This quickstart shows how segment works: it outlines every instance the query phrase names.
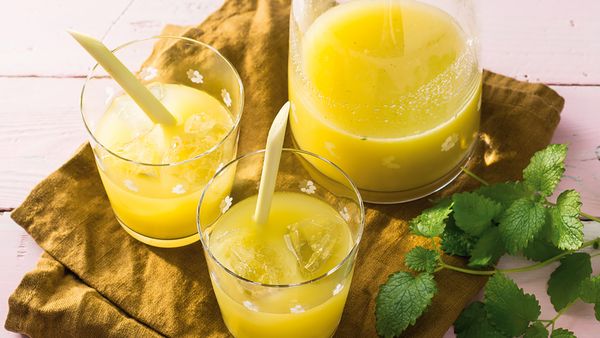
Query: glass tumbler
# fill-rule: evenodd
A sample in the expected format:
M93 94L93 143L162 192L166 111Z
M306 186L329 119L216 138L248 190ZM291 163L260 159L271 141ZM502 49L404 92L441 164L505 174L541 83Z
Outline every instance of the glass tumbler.
M288 338L331 337L338 326L349 290L356 256L364 225L364 211L361 198L355 186L339 168L317 155L300 150L283 149L268 223L256 224L252 220L264 157L264 150L245 155L229 163L218 172L206 187L198 207L198 226L213 287L226 326L235 337ZM323 175L321 168L326 166L335 175Z
M335 1L293 0L290 21L289 94L292 105L290 120L294 143L298 147L326 157L341 167L356 183L366 201L377 203L393 203L413 200L435 192L451 182L460 172L460 167L470 158L479 129L482 71L479 62L475 19L471 0L341 0ZM323 172L330 173L329 169L322 167Z
M81 112L102 182L117 220L130 235L144 243L160 247L176 247L189 244L199 239L196 226L196 207L203 188L219 167L236 157L239 126L243 105L243 87L237 71L215 48L198 41L183 37L160 36L125 43L112 51L162 103L177 120L176 126L165 126L153 123L100 65L93 66L81 91Z

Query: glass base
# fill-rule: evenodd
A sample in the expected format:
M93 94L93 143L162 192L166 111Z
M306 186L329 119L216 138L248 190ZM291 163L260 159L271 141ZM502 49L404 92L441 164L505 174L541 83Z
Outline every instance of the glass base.
M133 230L126 225L116 216L118 222L127 233L137 240L151 246L163 248L172 248L185 246L194 243L200 239L198 233L186 237L171 239L160 239L146 236L139 233Z
M379 204L393 204L410 202L430 195L442 189L451 183L461 174L462 170L461 168L470 160L474 151L476 142L473 142L469 150L464 157L450 172L433 182L410 190L396 191L387 192L364 190L359 187L359 190L364 201L368 203Z

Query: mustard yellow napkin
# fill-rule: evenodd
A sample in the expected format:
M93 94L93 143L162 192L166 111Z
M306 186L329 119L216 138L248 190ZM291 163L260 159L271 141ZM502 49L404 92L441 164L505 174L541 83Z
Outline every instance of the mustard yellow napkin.
M38 185L12 216L46 251L35 269L26 275L10 299L6 329L36 337L96 337L101 336L132 337L174 336L228 337L212 290L200 244L174 249L153 248L136 241L122 230L114 217L97 173L91 149L86 144L72 159ZM240 154L259 148L264 144L269 126L277 110L287 99L287 65L289 1L258 0L250 1L230 1L198 27L167 27L167 33L184 35L214 45L236 66L243 80L246 90L246 104L241 126ZM484 77L481 140L469 166L488 181L494 182L517 179L532 154L549 143L563 106L563 99L546 86L521 82L486 71ZM406 204L367 207L367 225L361 245L352 286L336 337L375 337L374 299L379 287L391 273L403 268L403 255L420 240L408 234L407 222L430 204L427 198ZM409 337L441 337L486 280L442 270L435 275L440 291L435 297L431 309L405 335ZM477 183L462 175L438 196L474 188ZM151 58L195 58L169 46L158 46ZM447 259L461 265L460 259Z

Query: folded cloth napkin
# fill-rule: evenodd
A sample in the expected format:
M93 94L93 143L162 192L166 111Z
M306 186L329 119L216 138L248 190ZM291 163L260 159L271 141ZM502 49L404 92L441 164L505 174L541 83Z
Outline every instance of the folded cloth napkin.
M9 312L5 326L9 330L35 337L94 336L137 337L172 336L220 337L229 335L223 323L211 286L200 243L174 249L154 248L138 242L122 230L114 217L97 172L89 145L84 145L74 157L38 185L23 204L12 214L13 219L27 231L46 252L34 270L28 273L9 300ZM183 35L211 44L220 50L238 69L246 89L246 105L241 124L240 154L264 146L268 128L277 110L287 99L287 65L289 2L268 0L236 1L231 0L198 27L167 27L166 33ZM549 143L564 103L562 98L545 85L521 82L489 72L484 72L481 137L469 167L487 180L493 182L518 179L532 154ZM408 234L407 222L431 204L428 199L397 205L367 205L366 226L346 307L336 337L375 337L375 297L379 287L391 273L404 268L403 255L423 240ZM485 279L444 270L435 275L439 290L428 312L405 333L410 337L441 337L465 306L483 286ZM477 183L463 174L433 199L458 191L473 189ZM195 58L169 46L157 46L151 58ZM453 264L463 264L462 259L447 257Z

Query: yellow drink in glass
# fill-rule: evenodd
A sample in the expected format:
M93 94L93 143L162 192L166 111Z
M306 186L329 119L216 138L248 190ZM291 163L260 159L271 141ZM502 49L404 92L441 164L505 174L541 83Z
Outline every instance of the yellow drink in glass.
M274 195L271 213L268 223L259 225L253 222L252 217L256 203L256 196L248 198L232 207L210 229L208 245L215 258L231 271L246 279L265 284L297 284L323 275L340 263L352 249L352 239L348 227L337 211L321 200L299 193L279 192ZM348 288L340 288L336 294L332 295L330 288L316 285L269 294L268 291L248 298L241 304L235 301L235 296L228 295L236 285L212 282L225 323L235 337L330 337L336 329L344 306ZM339 285L349 285L349 276ZM306 308L309 303L315 306ZM311 333L307 334L307 327Z
M455 177L471 152L478 131L480 114L481 76L473 43L449 14L433 6L411 0L358 0L346 2L326 10L310 23L306 23L307 13L294 13L299 7L294 5L291 22L289 84L289 93L292 106L290 121L294 140L299 147L317 153L330 159L350 175L367 200L382 203L411 200L428 194L442 187Z
M243 98L243 91L239 77L230 63L211 47L191 39L172 37L158 37L129 43L117 48L114 52L150 91L165 107L177 122L173 125L156 124L139 107L99 66L94 67L82 91L81 109L95 155L99 173L117 220L130 235L147 244L162 247L178 247L199 240L196 224L197 203L206 184L219 167L235 158ZM197 55L196 63L168 63L160 59L146 60L155 46L165 43ZM212 197L215 201L228 192L227 180L222 180L221 191Z
M199 207L199 227L213 287L226 327L236 338L268 338L272 337L307 338L331 337L338 326L349 291L357 249L363 229L364 211L357 191L345 175L329 162L315 155L297 150L284 149L268 221L265 225L254 223L253 216L257 199L256 193L260 176L263 151L251 153L226 165L207 186ZM214 189L222 190L213 185L222 174L232 186L231 195L224 198L220 206L220 215L213 217L206 216L216 202L205 203L204 198L208 195L214 196ZM314 168L315 164L330 166L339 172L338 179L328 178Z
M204 153L219 144L233 126L232 116L222 103L205 92L184 85L155 83L148 85L178 122L175 126L165 126L153 123L128 95L115 98L97 126L95 134L99 142L116 154L133 162L126 162L100 149L99 172L116 216L126 229L150 238L165 239L185 238L196 232L195 216L197 203L202 190L223 160L234 158L235 147L219 148L202 158L175 166L146 166L142 164L168 164L186 161Z

